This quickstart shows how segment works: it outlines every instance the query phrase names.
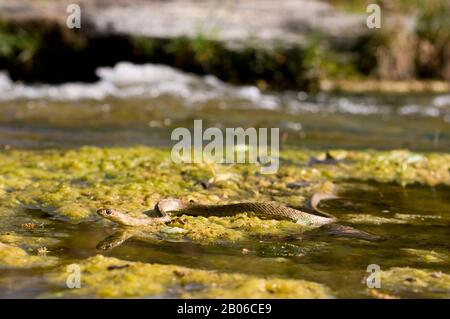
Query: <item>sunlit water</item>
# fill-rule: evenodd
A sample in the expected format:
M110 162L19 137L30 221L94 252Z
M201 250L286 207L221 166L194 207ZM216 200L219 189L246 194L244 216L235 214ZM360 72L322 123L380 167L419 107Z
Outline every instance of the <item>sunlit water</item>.
M101 253L105 255L126 260L166 264L173 264L207 270L244 273L252 275L304 279L322 283L331 288L335 297L367 297L367 288L365 283L366 269L369 264L378 264L383 271L393 267L410 267L450 273L450 261L427 261L406 252L409 248L438 252L445 255L450 251L449 232L450 208L449 191L448 187L431 188L415 187L404 188L392 185L360 184L348 184L340 199L328 202L323 208L343 220L354 214L362 213L375 217L393 218L405 214L412 214L424 216L413 223L384 223L380 225L372 225L365 222L341 222L344 224L382 236L386 239L380 242L371 242L349 238L338 238L320 231L312 231L290 237L225 245L205 245L175 242L158 242L157 244L136 239L130 239L120 246L109 251L100 251L96 249L97 243L115 231L113 227L107 228L97 223L89 223L70 225L56 221L51 225L54 231L46 234L63 240L61 244L52 248L52 254L69 263ZM45 274L45 270L1 270L0 275L0 297L34 297L44 293L60 291L65 287L47 285L43 279ZM443 297L442 290L436 294L410 291L399 291L396 295L400 297ZM242 248L248 249L249 253L242 255Z
M156 146L171 146L170 133L175 127L192 127L194 119L204 119L204 127L280 127L283 145L313 148L405 148L428 151L435 150L450 151L450 95L419 95L415 94L393 95L329 95L325 94L309 95L304 92L261 92L257 87L228 85L211 76L201 77L181 72L166 66L154 65L137 66L123 62L114 68L100 68L97 72L101 80L94 84L32 85L12 83L5 74L0 75L0 144L23 148L64 147L76 147L82 145L131 145L140 144Z
M30 86L11 82L6 75L0 75L0 145L16 148L71 148L87 145L109 146L114 145L129 146L139 144L167 147L171 145L170 134L174 127L192 127L194 119L203 119L205 127L277 127L281 129L282 147L317 148L375 148L382 149L405 148L424 151L450 151L450 95L389 95L385 96L355 95L309 95L303 92L281 92L263 93L255 87L240 87L228 85L212 77L200 77L183 73L164 66L122 64L116 67L97 70L101 80L93 84L67 84L59 86L37 85ZM131 239L121 246L103 254L121 259L160 263L231 272L241 272L263 276L270 275L311 280L327 285L337 297L367 297L364 281L367 264L379 264L382 269L405 266L450 272L450 262L427 263L404 253L403 248L410 248L442 252L450 251L449 233L450 199L448 187L402 187L390 185L349 184L341 199L328 202L324 209L350 225L385 237L385 241L375 243L359 240L329 236L322 232L312 232L288 238L223 246L162 242L157 245ZM52 250L52 254L68 262L98 254L97 243L113 231L96 223L72 225L54 221L52 226L55 231L47 235L62 238L61 244ZM61 288L49 286L42 280L45 270L1 270L0 275L0 297L33 297ZM354 222L345 217L363 212L370 216L391 218L397 214L414 214L429 216L414 223L386 223L379 225ZM402 297L430 297L434 294L403 293ZM242 256L242 248L251 252Z

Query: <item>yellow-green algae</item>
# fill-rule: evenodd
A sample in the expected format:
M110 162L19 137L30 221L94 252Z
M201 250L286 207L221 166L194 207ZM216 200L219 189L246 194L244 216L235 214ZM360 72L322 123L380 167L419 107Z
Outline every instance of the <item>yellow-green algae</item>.
M55 238L44 237L40 236L25 236L12 232L8 232L0 235L0 241L6 244L10 244L18 246L27 250L34 250L43 247L48 247L56 245L61 241Z
M298 206L304 203L305 197L318 190L329 189L330 185L324 182L346 179L386 181L403 184L418 183L429 185L450 184L450 154L417 154L404 151L378 152L334 152L347 161L332 165L318 165L311 167L306 165L309 157L321 155L320 153L296 151L287 151L281 154L283 164L276 175L258 175L259 167L255 165L216 166L197 164L175 164L170 160L170 151L144 147L122 148L102 148L84 147L78 150L60 151L5 151L0 154L0 175L1 205L5 207L23 207L41 209L61 219L76 222L97 218L95 211L100 207L109 206L136 214L152 208L156 201L167 196L188 197L202 203L212 203L248 200L278 200L291 205ZM203 189L198 183L230 172L241 177L237 183L234 178L220 183L209 189ZM286 185L300 180L310 182L311 186L298 189L291 189Z
M405 150L396 150L392 151L385 151L347 152L346 159L353 162L349 165L344 165L339 169L334 170L333 178L341 177L364 181L391 182L397 183L404 186L416 183L427 185L450 184L450 154L441 154L437 153L421 154L415 153Z
M0 242L0 269L5 268L21 268L42 267L46 267L55 265L57 263L57 259L55 257L43 256L32 255L28 253L23 249L19 247L7 244Z
M228 217L218 217L214 216L206 217L201 216L197 217L183 215L179 218L175 219L171 224L189 231L184 236L196 242L203 243L216 242L221 240L230 241L240 241L254 237L259 238L271 236L286 236L290 234L298 234L305 230L305 227L288 221L268 220L262 220L257 217L249 216L246 213Z
M167 197L181 197L203 203L226 203L252 200L257 201L275 200L293 206L303 206L306 198L315 192L335 192L337 187L334 183L347 180L374 181L399 184L405 186L416 183L426 185L450 184L450 154L420 154L404 151L379 152L373 151L330 151L331 156L340 161L333 165L316 164L311 166L307 164L311 156L324 159L325 153L318 152L286 150L281 153L281 165L277 174L261 175L257 165L174 164L170 159L170 151L144 147L120 148L102 148L84 147L78 150L6 151L0 152L0 242L0 267L41 267L54 265L58 260L52 256L52 246L59 244L50 234L61 226L98 220L98 225L110 229L118 226L98 217L95 212L100 207L116 208L138 216L151 209L159 199ZM252 251L255 240L301 234L305 228L289 221L263 220L249 214L225 217L197 217L181 215L174 218L167 228L143 229L135 236L142 240L190 241L202 244L242 242L238 247L249 247L245 254L257 254L279 256L302 258L304 254L298 246L285 243L272 249L264 248L264 253ZM139 265L104 272L98 278L92 273L83 274L86 286L80 290L64 291L63 295L71 294L99 296L140 296L161 295L172 293L174 287L192 284L188 279L173 279L173 266L133 263ZM190 268L191 273L207 279L203 290L177 290L178 296L187 297L217 296L286 297L304 296L305 291L296 291L299 280L265 279L242 275L207 272ZM409 224L418 219L440 224L449 222L447 217L407 214L395 214L375 222L370 215L342 214L340 219L361 224L405 223ZM138 285L141 277L150 282L146 269L163 275L166 281L146 290ZM403 250L403 254L420 262L440 263L444 256L429 253L430 257L419 257L410 251ZM275 282L282 281L285 290L273 293L264 288L268 280ZM105 260L113 264L126 262L97 256L91 265L100 264ZM21 224L33 222L43 226L33 230L22 229ZM116 283L117 288L106 282L116 275L126 283ZM49 247L49 256L36 256L39 247ZM212 275L219 276L217 280L222 284L217 287L208 286ZM319 242L318 251L328 248L327 243ZM61 270L52 278L59 282L63 275ZM300 181L303 186L299 188L288 186ZM210 187L201 186L204 181L211 183ZM316 293L318 297L331 295ZM435 282L429 282L431 291ZM247 284L240 286L244 279ZM57 225L55 220L63 222Z
M418 249L408 248L402 248L401 251L405 253L406 253L406 255L411 257L412 260L417 261L428 263L442 263L447 262L450 258L448 252L437 251L429 250Z
M220 217L212 216L208 217L200 216L197 217L184 215L175 218L166 226L157 226L121 229L116 234L126 232L133 235L131 237L145 242L154 243L161 240L172 241L190 241L199 244L218 244L223 243L230 244L236 242L247 242L250 240L257 240L281 238L285 238L291 235L299 235L310 228L289 221L271 220L263 220L257 217L242 213L234 216L226 217Z
M436 184L450 184L450 154L417 154L405 151L375 152L330 151L329 154L340 161L335 165L306 165L311 157L321 158L325 153L287 150L281 154L282 164L277 174L261 176L257 165L174 164L171 160L169 150L142 147L122 148L106 148L84 147L77 150L20 151L16 150L0 152L0 205L11 210L3 213L14 219L18 210L26 208L42 210L63 221L80 222L99 219L95 212L99 207L111 207L138 216L151 209L158 200L165 197L182 197L202 203L227 203L251 200L256 201L279 201L292 206L303 206L306 197L317 191L333 192L335 187L332 181L345 179L372 180L387 182L397 182L404 185L409 183ZM186 238L199 242L244 240L250 236L262 237L302 232L302 227L286 221L263 220L243 214L230 217L201 217L181 216L173 221L171 225L187 230ZM305 181L306 187L290 188L290 183ZM205 189L201 185L202 180L210 182L212 186ZM375 223L390 222L384 219ZM353 216L359 220L365 216ZM402 223L402 218L393 222Z
M435 271L427 269L420 269L405 267L394 267L381 272L381 286L382 290L386 290L393 293L409 292L416 293L422 293L426 292L433 293L437 296L446 298L450 298L450 275L439 271Z
M323 285L309 281L278 278L264 278L234 273L220 273L212 271L193 269L172 265L151 264L138 262L130 262L98 255L80 262L81 289L64 290L50 297L87 296L105 298L138 297L155 297L164 296L186 298L331 298L332 296L329 290ZM48 276L50 281L57 285L64 285L68 274L65 266L59 268L56 272Z
M433 215L402 214L395 213L392 217L387 217L375 216L368 214L345 214L339 218L344 221L349 222L356 224L377 225L387 224L391 224L428 225L448 225L449 219L445 217Z

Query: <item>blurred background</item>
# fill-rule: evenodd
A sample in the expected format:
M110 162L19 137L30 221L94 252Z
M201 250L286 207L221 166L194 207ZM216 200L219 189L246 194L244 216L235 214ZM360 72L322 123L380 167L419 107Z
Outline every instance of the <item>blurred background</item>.
M194 119L204 119L204 127L280 127L284 147L319 149L332 148L364 149L369 148L385 149L402 148L425 151L450 151L450 2L446 0L413 1L313 0L253 0L237 1L175 0L145 1L117 0L105 1L0 0L0 145L5 148L71 148L86 145L135 145L170 146L170 133L175 126L192 127ZM381 29L369 29L366 24L368 4L377 3L381 9ZM66 11L70 3L78 3L81 9L81 28L68 28L66 22L71 13Z

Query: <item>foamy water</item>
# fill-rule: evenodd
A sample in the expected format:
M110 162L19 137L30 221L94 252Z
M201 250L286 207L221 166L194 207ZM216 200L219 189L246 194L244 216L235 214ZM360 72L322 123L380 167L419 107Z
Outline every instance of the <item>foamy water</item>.
M426 102L417 103L412 99L408 99L395 107L373 97L355 97L337 96L322 94L310 97L305 92L292 92L264 93L254 86L237 86L227 84L213 76L200 76L183 72L164 65L151 64L137 65L126 62L122 62L113 67L101 67L96 70L99 81L92 83L69 83L57 85L42 84L38 85L30 85L12 81L6 73L0 73L0 101L29 100L75 101L84 100L103 100L109 98L117 98L122 99L133 98L154 99L165 96L169 96L178 100L182 104L190 107L216 100L224 101L224 107L234 107L256 108L273 110L282 109L296 114L301 113L343 113L367 115L374 114L393 114L403 116L416 115L430 117L441 117L450 123L450 95L440 95L428 98Z

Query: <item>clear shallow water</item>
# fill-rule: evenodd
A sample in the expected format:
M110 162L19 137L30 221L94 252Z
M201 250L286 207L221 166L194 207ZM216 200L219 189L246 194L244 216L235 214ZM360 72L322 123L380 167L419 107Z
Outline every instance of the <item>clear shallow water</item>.
M0 75L0 145L9 145L22 148L75 147L83 145L131 145L140 144L156 146L171 146L170 133L174 127L192 127L194 119L204 119L204 127L280 127L283 144L312 148L405 148L428 151L435 150L450 151L450 95L331 95L321 94L310 96L303 92L281 92L263 93L257 87L233 86L224 83L211 76L201 77L181 72L166 66L150 65L139 66L126 63L122 63L113 68L101 68L97 71L101 81L91 84L70 83L57 86L43 85L26 85L11 82L5 74Z

